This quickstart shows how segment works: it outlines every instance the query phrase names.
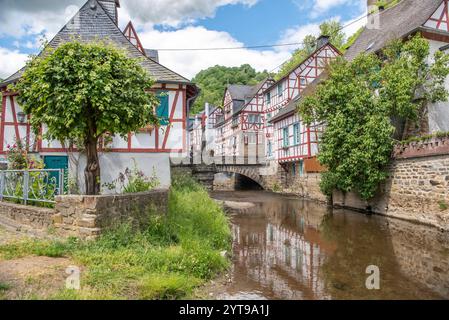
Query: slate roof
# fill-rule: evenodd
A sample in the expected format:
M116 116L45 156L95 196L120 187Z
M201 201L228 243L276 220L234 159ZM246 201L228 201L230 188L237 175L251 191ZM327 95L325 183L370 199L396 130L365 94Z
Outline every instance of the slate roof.
M269 79L267 78L255 85L228 85L227 89L230 93L231 97L233 101L233 115L237 114L244 109L248 102L256 96L259 91Z
M76 39L83 42L87 42L98 39L108 41L125 50L129 57L142 59L141 65L157 82L190 84L191 83L188 79L165 67L153 60L144 56L125 36L114 22L112 17L108 14L100 3L96 0L88 0L79 11L61 30L50 42L48 46L52 48L56 48L62 44ZM25 69L23 68L5 80L0 86L6 85L19 79Z
M402 38L410 34L419 29L438 8L442 1L440 0L403 0L396 5L378 13L373 13L372 18L379 18L381 29L371 29L365 28L358 38L345 54L345 57L349 60L354 59L359 53L366 52L377 52L388 44L388 42L394 39Z
M298 102L301 100L301 96L298 95L295 99L292 100L283 108L273 117L271 119L269 122L271 123L275 123L294 113L296 110Z
M243 100L250 98L251 94L254 90L254 86L244 85L229 85L227 88L233 100Z

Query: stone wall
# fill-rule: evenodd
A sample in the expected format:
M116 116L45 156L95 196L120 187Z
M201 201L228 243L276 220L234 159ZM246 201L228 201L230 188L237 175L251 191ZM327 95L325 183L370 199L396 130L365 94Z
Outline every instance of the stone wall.
M283 192L297 195L301 197L317 201L324 202L328 202L327 197L321 192L320 187L321 175L318 173L307 173L302 176L297 175L295 176L289 176L287 179L287 183L283 189Z
M386 183L381 187L375 198L369 201L363 201L357 194L351 193L344 194L340 192L335 192L333 198L333 205L371 211L375 213L431 225L449 231L449 155L433 155L428 156L415 158L404 158L396 159L390 166L390 176Z
M54 209L27 206L13 203L5 202L0 202L0 223L17 228L21 226L25 226L30 228L42 230L43 229L48 229L53 223L52 217L57 213Z
M47 209L2 202L0 204L0 223L18 228L44 232L51 228L59 235L65 237L72 236L84 239L94 239L103 232L122 223L130 223L136 227L145 227L149 221L151 215L166 215L168 207L168 190L158 190L145 193L117 195L85 196L81 195L61 196L56 197L55 209Z

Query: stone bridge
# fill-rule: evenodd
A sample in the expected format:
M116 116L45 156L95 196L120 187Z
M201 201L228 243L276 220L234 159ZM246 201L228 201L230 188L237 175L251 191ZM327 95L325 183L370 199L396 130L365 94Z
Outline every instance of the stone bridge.
M201 165L193 164L188 165L177 165L171 167L176 171L187 171L190 173L209 190L213 190L215 173L224 173L237 174L252 180L265 190L271 190L276 180L276 172L272 172L269 166L262 164L215 164L211 165L199 164Z

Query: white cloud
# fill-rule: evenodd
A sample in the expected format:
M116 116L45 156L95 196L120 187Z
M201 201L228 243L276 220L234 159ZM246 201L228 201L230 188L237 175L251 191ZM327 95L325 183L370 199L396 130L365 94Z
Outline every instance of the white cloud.
M4 79L11 75L25 65L26 59L27 61L29 55L23 54L16 50L11 50L4 48L0 47L0 78Z
M319 22L314 24L309 24L290 28L284 31L281 38L280 43L298 43L302 42L307 35L313 35L318 36L320 32L319 26Z
M119 12L119 20L122 27L132 18L140 30L139 34L145 47L150 48L182 48L239 47L244 45L226 32L210 30L200 26L185 25L180 29L171 29L160 31L154 28L155 24L175 25L202 18L213 16L220 6L240 4L250 6L255 4L260 0L181 0L177 1L159 0L121 0L122 8ZM40 0L37 9L35 1L23 0L0 0L0 33L20 37L24 35L35 35L42 32L46 33L49 39L66 23L73 14L75 8L84 4L85 0ZM289 46L261 51L245 49L216 51L185 51L181 52L161 51L160 56L161 63L186 77L191 78L201 70L217 64L227 66L239 66L245 63L249 63L259 71L266 69L270 70L279 65L290 57L291 53L296 47ZM0 48L0 78L8 76L22 67L27 57L18 50L38 46L37 36L35 41L18 41L15 48L13 42L10 49ZM319 22L306 25L297 26L284 31L280 36L278 43L286 43L301 42L307 34L319 34ZM335 2L360 2L365 0L308 0L321 10L329 10ZM365 21L360 21L345 29L347 35L354 33Z
M140 23L160 24L172 26L178 26L183 23L195 21L195 20L214 16L217 9L223 6L241 4L250 7L256 4L260 0L179 0L175 1L167 0L128 0L122 2L122 7Z
M43 33L49 38L52 38L62 27L87 0L41 0L37 1L23 0L0 0L0 35L7 35L19 38L25 35L33 35ZM151 25L160 24L171 26L178 26L184 23L192 22L198 19L209 17L213 17L217 9L223 6L241 4L249 7L254 5L260 0L178 0L174 1L170 0L125 0L121 2L120 18L122 23L128 22L131 15L139 24L147 24Z
M180 52L172 51L159 51L161 63L186 77L191 78L197 74L200 70L216 65L221 65L230 67L237 66L247 63L253 66L256 70L261 71L275 67L290 57L290 53L286 50L278 51L269 50L263 51L244 49L236 50L204 51L184 51ZM160 31L152 29L140 32L140 38L144 46L148 48L193 48L240 47L244 44L236 40L229 33L210 30L200 26L190 26L183 29L175 31Z
M37 5L36 1L22 0L0 0L0 6L2 9L0 12L0 35L6 35L18 38L28 35L34 35L43 33L49 38L53 37L60 29L74 14L85 1L81 0L60 0L56 1L48 0L41 0Z

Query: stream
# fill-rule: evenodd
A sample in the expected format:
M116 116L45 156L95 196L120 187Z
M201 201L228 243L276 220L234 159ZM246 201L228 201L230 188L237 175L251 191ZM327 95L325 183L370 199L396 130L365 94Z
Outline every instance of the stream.
M236 192L213 192L212 197L232 204L228 210L232 224L233 245L232 266L230 273L230 283L217 290L215 297L219 299L235 299L239 300L260 299L292 299L296 300L337 299L449 299L449 235L434 228L374 215L370 216L347 210L329 208L322 204L289 196L284 196L261 191L238 191ZM379 289L367 289L366 283L371 274L366 272L369 266L379 267Z

